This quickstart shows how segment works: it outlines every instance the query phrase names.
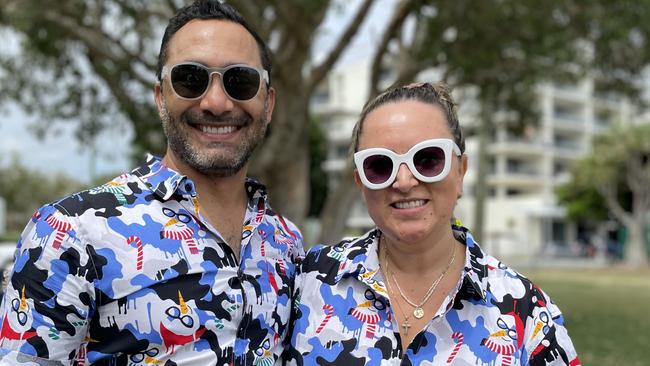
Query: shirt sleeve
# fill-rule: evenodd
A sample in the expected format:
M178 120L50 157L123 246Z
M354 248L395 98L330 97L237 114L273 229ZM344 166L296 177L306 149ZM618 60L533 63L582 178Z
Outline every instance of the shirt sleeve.
M22 363L29 361L39 364L51 364L37 361L40 359L58 361L62 364L71 364L85 343L91 309L95 309L93 279L96 273L70 218L49 204L36 212L24 230L18 242L13 269L8 276L7 288L0 309L0 365Z
M565 365L570 366L577 366L582 365L564 324L564 317L558 306L552 302L548 295L536 286L540 298L536 304L541 306L535 308L533 312L533 323L532 330L527 335L527 340L526 349L528 353L528 364L532 366L548 366L552 365L561 366Z

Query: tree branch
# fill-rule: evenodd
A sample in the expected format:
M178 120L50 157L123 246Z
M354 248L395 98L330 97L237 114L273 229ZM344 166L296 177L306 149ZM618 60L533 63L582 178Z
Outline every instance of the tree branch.
M266 2L246 0L232 0L227 3L234 7L242 16L249 25L264 38L268 35L262 33L263 25L267 20L263 16L265 5L262 3L268 3Z
M374 95L378 94L378 86L383 58L386 53L391 40L397 35L406 19L413 9L415 2L414 0L405 0L400 2L395 10L391 19L383 34L382 38L377 47L374 55L371 68L370 87L370 94Z
M609 208L617 219L622 222L627 226L631 226L633 223L633 219L631 215L623 209L618 200L618 191L615 185L601 185L597 187L598 190L605 199Z
M124 71L127 71L132 78L143 85L147 85L151 84L151 80L146 79L134 71L130 66L133 59L152 69L154 66L145 60L139 55L131 52L121 43L100 30L100 27L91 27L83 26L68 17L61 15L51 9L49 9L43 13L44 20L51 22L57 25L71 37L83 43L89 50L105 59L110 60L123 66ZM116 45L123 54L119 56L110 52L108 45Z
M646 162L645 164L643 161L644 157L640 155L636 156L630 156L627 160L628 166L626 170L626 179L630 189L636 197L643 197L650 189L650 163Z
M165 3L166 5L169 9L171 13L172 14L176 13L180 8L177 6L173 0L166 0Z
M312 70L311 75L307 83L307 92L310 94L329 72L358 31L367 16L369 10L373 3L372 0L365 0L357 10L356 14L340 38L335 46L323 62Z

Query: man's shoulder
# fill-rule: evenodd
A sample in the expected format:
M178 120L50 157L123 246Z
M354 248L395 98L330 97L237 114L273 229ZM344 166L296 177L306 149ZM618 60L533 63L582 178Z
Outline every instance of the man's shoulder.
M83 190L70 194L43 206L45 207L52 207L58 211L63 215L72 217L79 216L91 210L97 210L103 212L102 216L108 217L118 213L117 209L123 206L135 203L136 198L148 188L141 183L135 175L128 173L116 177L104 184Z

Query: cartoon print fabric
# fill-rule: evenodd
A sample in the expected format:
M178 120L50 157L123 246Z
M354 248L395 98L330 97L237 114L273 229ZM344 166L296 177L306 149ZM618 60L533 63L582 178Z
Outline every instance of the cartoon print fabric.
M264 187L251 179L245 182L249 200L242 233L242 244L239 263L231 249L201 214L193 181L165 167L158 158L149 155L146 164L100 187L79 193L43 207L34 214L17 245L16 261L0 311L0 362L48 364L145 365L269 365L277 360L282 350L281 340L287 331L296 266L295 262L304 256L301 235L294 225L277 214L268 206ZM61 362L46 362L44 358Z
M361 237L344 241L332 247L312 248L303 262L301 274L297 280L297 290L293 316L295 320L288 349L283 356L289 365L486 365L499 366L522 365L580 365L579 360L566 330L561 312L543 291L524 277L482 251L465 227L452 225L455 237L466 246L465 269L454 292L447 297L430 323L414 339L404 352L378 261L378 229L373 230Z

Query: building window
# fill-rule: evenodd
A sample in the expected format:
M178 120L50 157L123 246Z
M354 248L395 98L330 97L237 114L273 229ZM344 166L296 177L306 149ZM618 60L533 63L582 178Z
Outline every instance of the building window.
M567 244L566 226L565 222L557 219L552 219L551 232L551 238L553 243L562 246L566 246Z
M554 165L554 171L553 169L554 175L559 175L568 172L569 168L566 164L555 162Z
M532 163L528 163L525 161L509 158L506 162L506 169L507 173L516 174L536 175L537 171Z
M327 88L320 88L316 90L311 99L311 103L315 105L323 105L328 104L330 98L329 89Z
M348 154L349 148L346 144L337 144L335 148L335 158L338 159L343 159L347 158Z
M574 122L578 123L583 121L581 117L580 111L578 108L556 103L554 106L553 117L565 121Z
M564 149L575 150L579 150L580 148L580 143L579 138L574 138L567 136L559 134L555 134L554 137L554 143L556 147Z
M595 123L598 127L605 128L609 127L611 125L612 121L612 114L613 114L611 110L602 109L596 111L594 116L595 118Z

